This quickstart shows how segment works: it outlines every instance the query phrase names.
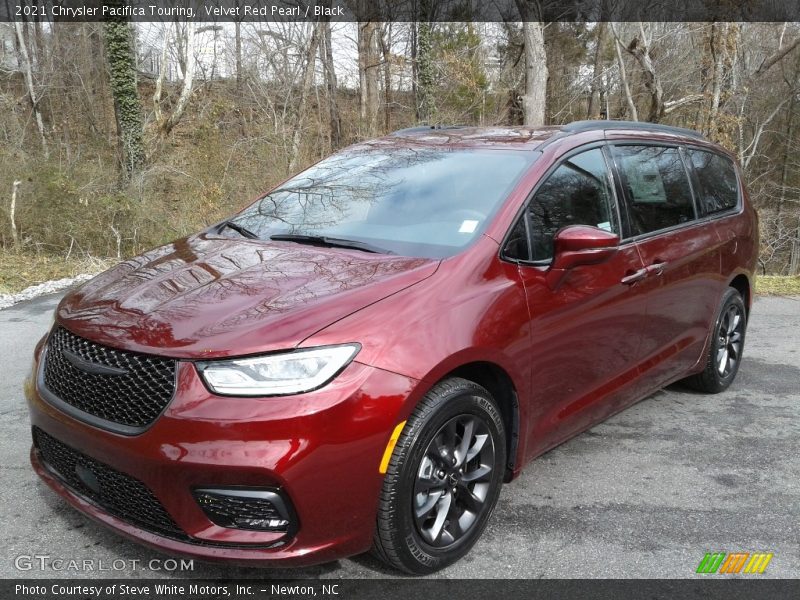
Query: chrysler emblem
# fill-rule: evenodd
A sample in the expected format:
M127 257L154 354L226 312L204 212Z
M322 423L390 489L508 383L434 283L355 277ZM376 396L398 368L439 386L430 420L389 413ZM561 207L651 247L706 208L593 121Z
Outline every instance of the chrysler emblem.
M78 369L91 374L100 375L125 375L129 372L126 369L104 365L87 360L71 351L66 349L62 348L61 353L72 365Z

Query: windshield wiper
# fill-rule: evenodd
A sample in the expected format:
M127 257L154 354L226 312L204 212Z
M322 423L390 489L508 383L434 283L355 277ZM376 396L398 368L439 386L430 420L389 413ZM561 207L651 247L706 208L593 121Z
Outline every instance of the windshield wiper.
M258 239L258 235L254 233L246 228L230 220L225 221L218 226L218 232L227 227L235 231L245 237L251 239Z
M326 247L333 247L359 250L372 253L389 254L396 254L392 251L359 241L332 237L301 234L275 234L270 236L270 240L281 241L288 241Z

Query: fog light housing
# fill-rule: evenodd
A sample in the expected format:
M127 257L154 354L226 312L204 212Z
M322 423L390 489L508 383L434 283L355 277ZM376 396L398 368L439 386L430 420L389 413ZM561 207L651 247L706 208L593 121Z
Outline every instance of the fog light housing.
M217 525L228 528L292 534L297 530L297 522L290 504L284 498L278 490L259 488L205 488L192 491L195 499L208 518Z

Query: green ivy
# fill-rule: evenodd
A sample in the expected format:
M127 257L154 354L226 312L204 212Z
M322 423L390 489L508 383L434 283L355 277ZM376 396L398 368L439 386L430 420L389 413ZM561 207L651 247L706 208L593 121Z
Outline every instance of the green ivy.
M114 20L105 22L105 41L111 91L113 95L123 157L123 164L127 175L143 166L145 156L143 142L142 110L137 87L137 78L132 31L126 20Z
M419 117L421 122L435 123L436 113L435 95L436 81L433 52L433 32L431 24L427 21L419 22L417 55L418 65L418 84L417 91L418 97Z

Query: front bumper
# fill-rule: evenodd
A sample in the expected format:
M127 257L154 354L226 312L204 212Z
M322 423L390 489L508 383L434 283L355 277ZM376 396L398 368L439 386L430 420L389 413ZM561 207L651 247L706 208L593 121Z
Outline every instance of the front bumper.
M166 537L113 515L77 491L44 464L37 448L31 450L31 463L39 476L74 507L126 536L167 553L213 560L309 565L364 552L371 546L379 491L384 476L377 470L393 428L410 413L418 381L353 361L329 386L306 394L276 398L234 398L215 396L206 389L191 362L179 363L177 393L166 410L147 431L135 436L118 435L78 421L44 401L34 385L25 385L32 425L74 450L139 481L149 489L186 536L185 540ZM298 526L288 533L225 528L211 522L193 496L192 490L243 486L276 489L292 504Z

